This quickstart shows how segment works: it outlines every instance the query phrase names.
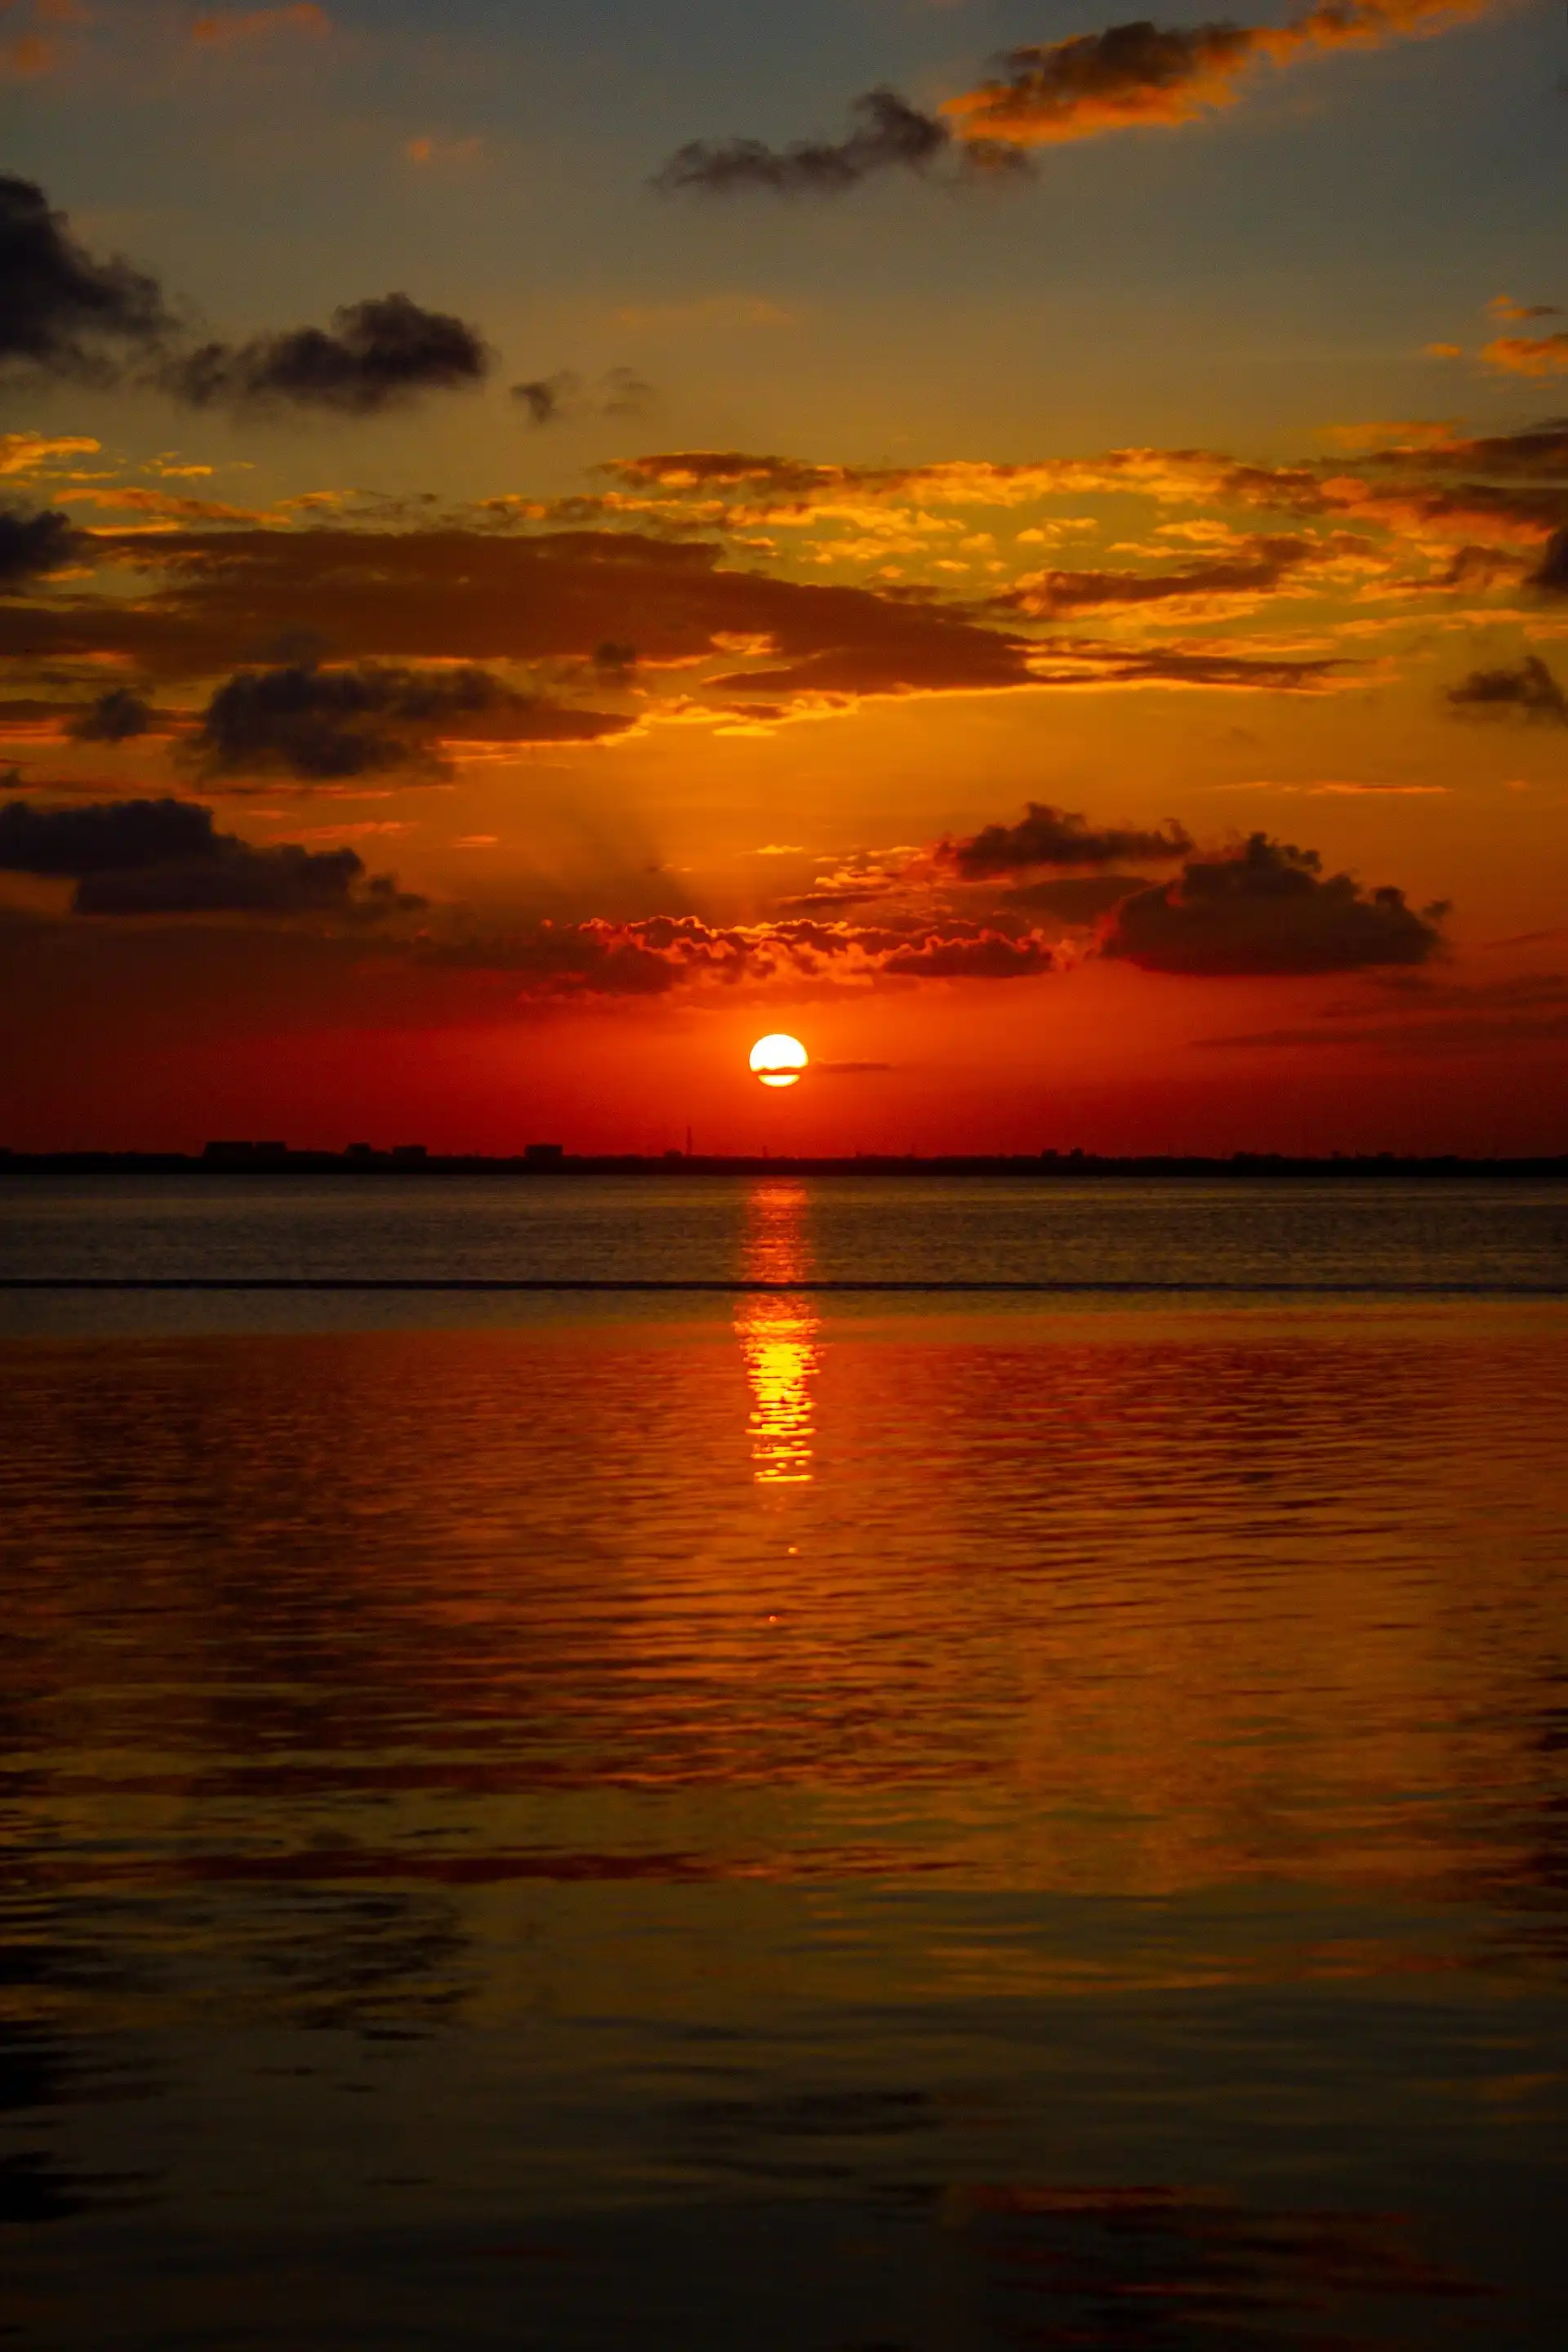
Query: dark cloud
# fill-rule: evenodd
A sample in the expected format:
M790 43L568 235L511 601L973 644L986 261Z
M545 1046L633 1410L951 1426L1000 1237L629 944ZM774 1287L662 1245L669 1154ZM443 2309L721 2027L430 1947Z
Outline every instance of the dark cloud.
M1484 476L1538 478L1568 475L1568 422L1551 421L1510 434L1453 438L1415 450L1403 448L1370 453L1362 461L1369 467L1469 472Z
M1301 657L1194 653L1165 647L1141 654L1111 643L1072 640L1070 660L1053 664L1042 658L1035 666L1035 683L1053 687L1122 685L1287 692L1315 692L1328 687L1348 664L1345 656Z
M1260 535L1250 538L1237 554L1154 574L1121 571L1050 571L1036 575L999 602L1041 614L1056 614L1104 606L1128 606L1179 599L1267 594L1320 551L1310 540Z
M1568 593L1568 527L1555 530L1548 541L1537 569L1528 576L1526 585L1552 593Z
M753 139L689 142L668 160L651 184L662 193L693 192L721 194L763 190L781 194L831 194L856 187L870 176L891 170L925 171L953 144L949 128L887 88L878 88L858 97L851 104L852 131L839 142L797 142L779 151Z
M718 543L629 530L574 530L525 534L501 528L361 529L334 526L289 530L253 527L95 533L90 544L102 564L134 568L147 583L135 598L84 593L26 611L0 603L0 653L65 663L118 656L151 679L208 677L257 659L257 649L289 641L347 661L589 663L603 645L635 645L644 676L722 656L731 664L702 690L737 698L738 711L776 715L780 700L1118 684L1279 691L1318 691L1343 671L1342 656L1302 657L1058 640L1047 648L1009 628L1002 613L889 587L826 585L728 564ZM584 740L626 728L629 720L540 702L511 729L491 721L473 731L523 740Z
M587 740L626 729L632 721L516 693L484 669L467 665L447 669L417 670L369 664L344 670L303 663L268 670L238 672L213 694L191 746L191 754L208 776L226 776L280 771L307 782L322 782L408 768L439 771L435 745L447 736L520 740Z
M180 401L199 407L323 409L360 416L375 415L427 391L468 389L485 381L493 357L478 330L459 318L425 309L400 291L362 300L336 310L330 330L308 327L171 350L177 325L156 278L121 258L98 259L72 236L65 215L52 209L39 186L16 175L0 175L0 362L103 383L120 380L133 359L147 380Z
M55 509L31 509L15 505L0 506L0 591L59 570L72 560L82 542L66 513Z
M201 862L95 874L81 879L72 902L75 913L85 916L161 916L226 914L283 918L314 914L343 916L372 922L424 907L423 898L399 890L392 876L366 877L362 859L349 847L313 853L296 844L257 849L232 836L217 835L223 855Z
M536 428L586 416L629 418L644 415L655 397L653 386L627 367L616 367L591 382L571 370L561 370L552 376L515 383L510 394Z
M788 666L774 677L731 670L722 683L753 703L784 678L793 689L848 695L1030 686L1031 644L958 608L858 588L805 583L721 566L720 546L621 531L566 531L530 536L456 529L373 532L337 528L293 531L248 529L98 536L101 556L160 576L137 599L82 597L65 607L24 612L0 604L0 650L36 659L123 656L151 677L208 677L234 667L288 633L330 646L342 660L588 662L602 645L634 645L644 668L698 661L748 639ZM519 740L607 734L627 720L538 705L536 719L520 719Z
M330 331L311 327L265 333L237 343L212 341L167 362L157 373L161 388L193 406L321 409L358 416L374 415L429 391L473 389L486 379L493 358L479 330L455 316L425 310L402 292L395 292L337 309Z
M993 930L970 938L928 937L889 952L882 961L881 970L888 977L911 979L979 979L1001 981L1034 976L1055 968L1052 949L1035 934L1017 937Z
M26 178L0 174L0 362L85 380L111 380L126 352L144 351L166 334L173 323L157 280L121 258L98 259L72 236L65 215L52 210L42 189Z
M1447 700L1459 715L1471 718L1518 717L1536 724L1568 726L1568 696L1547 664L1537 656L1529 655L1516 667L1476 671L1447 691Z
M366 877L363 860L349 847L314 853L295 843L262 848L216 830L211 809L168 798L46 809L23 802L0 807L0 870L76 880L73 911L82 916L225 913L279 917L331 912L372 920L419 908L425 902L398 891L393 877Z
M1457 551L1447 569L1436 585L1439 593L1464 588L1486 590L1500 582L1518 579L1526 568L1525 561L1510 551L1468 542Z
M1319 854L1274 841L1258 832L1232 853L1191 859L1170 886L1151 886L1124 899L1106 920L1100 952L1154 971L1205 976L1309 974L1426 962L1440 950L1442 906L1415 912L1392 886L1364 891L1348 874L1323 876Z
M1030 801L1026 815L1011 827L993 823L970 838L942 841L936 855L967 879L979 879L1044 866L1087 867L1110 866L1123 858L1172 859L1185 856L1194 847L1191 837L1177 821L1170 818L1156 829L1092 825L1084 814Z
M75 715L67 723L66 733L76 740L118 743L146 734L154 723L154 712L146 700L129 688L116 687L104 692L86 709Z
M0 869L48 877L80 877L209 858L216 840L211 811L195 803L167 798L156 800L131 800L67 808L38 808L26 802L0 808Z
M1266 61L1280 68L1306 55L1348 46L1368 47L1443 28L1466 13L1450 0L1319 0L1284 26L1212 23L1167 29L1142 19L1050 43L1019 47L1002 55L996 74L947 101L937 115L927 114L885 87L867 92L853 102L851 132L839 142L799 142L777 150L753 139L691 142L668 160L652 183L663 192L766 190L786 194L841 193L888 169L923 171L946 157L960 173L1026 170L1026 150L1121 130L1187 123L1236 102L1247 72Z

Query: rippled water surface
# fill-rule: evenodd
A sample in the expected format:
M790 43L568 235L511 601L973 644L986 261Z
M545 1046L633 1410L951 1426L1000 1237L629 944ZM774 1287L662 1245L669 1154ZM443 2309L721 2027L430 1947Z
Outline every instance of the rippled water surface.
M16 1297L0 1301L0 2339L77 2349L528 2347L528 2352L985 2352L994 2347L1552 2348L1567 2340L1568 1336L1563 1194L1521 1188L1067 1188L669 1184L0 1186L4 1265L26 1273L631 1271L797 1282L826 1273L1233 1282L1238 1292L834 1300L805 1292L641 1300ZM1379 1279L1385 1296L1286 1295L1285 1282Z

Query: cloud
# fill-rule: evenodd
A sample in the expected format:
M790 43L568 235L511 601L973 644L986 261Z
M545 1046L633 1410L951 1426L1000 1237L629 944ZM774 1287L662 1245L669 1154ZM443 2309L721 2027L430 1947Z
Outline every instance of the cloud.
M952 980L1004 981L1041 976L1055 968L1052 946L1037 932L1005 933L979 924L952 925L944 931L928 925L868 926L803 919L756 925L714 926L694 917L657 917L621 924L596 918L567 926L542 922L504 939L448 941L428 950L435 961L521 975L527 997L648 996L695 987L797 990L816 985L855 987Z
M1516 667L1476 671L1447 691L1447 700L1460 716L1471 718L1507 718L1513 715L1536 724L1568 726L1568 697L1547 664L1540 656L1530 655Z
M1307 518L1354 518L1382 529L1432 539L1480 533L1532 543L1568 520L1568 425L1552 423L1533 431L1370 452L1359 473L1340 472L1331 458L1275 467L1246 463L1219 452L1133 447L1083 457L1003 464L959 460L910 467L820 465L778 456L720 450L677 451L617 461L598 470L626 486L629 505L678 519L688 507L710 529L805 524L822 516L847 518L868 529L882 525L891 500L917 513L933 507L1016 507L1056 497L1121 492L1170 505L1207 504ZM1173 574L1063 574L1066 593L1074 581L1123 601L1139 601L1138 583L1173 580ZM1268 545L1254 538L1203 562L1267 560ZM1309 559L1340 551L1331 540L1309 548ZM1204 593L1206 583L1189 580L1168 593ZM1226 593L1209 575L1205 593ZM1256 577L1240 593L1260 593Z
M1500 337L1483 347L1479 356L1484 362L1499 372L1537 380L1568 373L1568 331L1559 331L1538 337ZM1528 312L1517 314L1527 317L1537 313Z
M190 38L196 46L225 49L286 32L319 38L329 35L332 26L325 10L310 0L295 0L295 4L251 10L210 12L196 16L190 28Z
M1568 527L1555 531L1547 542L1537 568L1527 576L1526 585L1552 593L1568 593Z
M968 839L944 839L937 847L938 859L952 864L965 879L985 878L1046 866L1074 867L1107 866L1123 858L1172 859L1185 856L1194 845L1184 827L1172 818L1157 830L1093 826L1084 814L1030 801L1026 816L1011 826L991 824Z
M199 860L212 856L213 812L195 803L168 798L111 802L70 808L41 809L23 802L0 808L0 869L48 877L75 877Z
M166 799L125 801L47 810L22 801L0 807L0 870L76 880L73 912L85 916L224 913L279 917L327 913L374 920L422 907L424 901L398 891L393 877L366 877L362 859L349 847L317 853L292 843L261 849L214 829L213 811L193 803Z
M892 169L924 173L946 158L974 179L1025 170L1027 150L1129 129L1184 124L1237 102L1244 77L1264 62L1280 68L1305 56L1349 47L1370 47L1438 33L1486 13L1492 0L1321 0L1283 26L1210 23L1168 29L1140 20L1047 44L1021 46L1001 56L998 74L945 101L937 114L927 113L885 86L865 92L851 103L852 129L839 142L799 142L776 149L752 138L691 142L668 159L652 181L659 191L717 194L763 191L787 195L839 194Z
M132 689L119 686L104 692L87 709L68 720L66 733L76 740L118 743L145 734L154 723L152 707Z
M1127 571L1045 571L1024 577L1003 601L1043 616L1100 607L1125 607L1176 600L1259 596L1272 592L1288 575L1325 551L1314 541L1300 538L1257 535L1247 540L1237 553L1156 574Z
M329 331L310 327L261 334L238 343L211 341L166 362L157 373L160 387L191 406L320 409L357 416L375 415L430 391L475 389L489 374L493 358L477 328L454 316L426 310L402 292L395 292L339 308Z
M0 591L65 568L78 553L82 541L66 513L55 509L30 509L13 505L0 506Z
M0 477L34 473L57 457L98 454L101 446L96 439L85 436L47 436L29 430L0 434Z
M949 128L886 87L859 95L851 104L852 131L838 142L797 142L779 151L752 138L689 142L668 159L651 184L662 193L728 194L762 190L783 195L838 194L858 185L870 176L891 170L924 171L952 146Z
M300 663L265 671L239 671L214 692L191 745L192 755L209 777L282 772L308 782L338 781L399 769L439 770L435 746L445 737L516 741L589 740L629 728L631 720L516 693L484 669L469 665L424 671L370 664L343 670Z
M590 383L572 370L562 370L550 377L518 383L510 387L510 396L524 411L532 425L540 427L574 418L592 416L629 418L644 414L654 398L654 387L629 368L619 365Z
M1488 312L1500 321L1514 323L1525 322L1541 318L1562 315L1561 306L1551 304L1521 304L1510 296L1503 294L1490 299L1486 306Z
M51 209L40 186L19 176L0 173L0 362L90 382L112 379L125 352L144 351L159 342L173 325L158 280L120 257L98 259L72 236L65 215Z
M119 257L100 261L72 236L65 215L51 209L41 187L16 175L0 175L0 363L103 384L118 382L132 357L142 362L145 380L189 406L318 409L361 416L375 415L425 392L473 388L487 378L493 357L478 330L459 318L424 309L401 291L368 299L336 310L331 330L308 327L172 349L176 325L157 278Z
M1306 56L1347 47L1379 47L1394 41L1436 34L1485 13L1489 0L1324 0L1281 26L1210 23L1168 29L1140 20L1051 43L1016 47L1002 56L999 75L948 100L942 110L957 123L958 136L1028 147L1079 140L1121 130L1185 124L1238 101L1243 78L1263 62L1282 68Z
M1235 851L1191 859L1173 883L1135 891L1105 919L1100 952L1152 971L1210 977L1307 974L1425 963L1440 951L1442 906L1415 912L1393 886L1364 891L1348 874L1323 876L1319 855L1254 833Z
M757 647L753 659L783 661L793 686L810 695L988 690L1033 685L1030 642L952 607L860 588L811 584L721 566L720 546L623 531L563 531L528 537L493 530L359 530L335 527L298 530L253 529L100 534L90 542L102 560L130 562L163 581L138 597L76 598L68 607L0 608L0 653L25 652L33 659L126 656L150 677L208 677L254 657L254 648L300 633L343 660L587 661L604 645L636 646L640 675ZM626 723L580 713L556 722L538 705L539 731L604 733ZM755 702L764 681L746 669L729 669L721 685Z

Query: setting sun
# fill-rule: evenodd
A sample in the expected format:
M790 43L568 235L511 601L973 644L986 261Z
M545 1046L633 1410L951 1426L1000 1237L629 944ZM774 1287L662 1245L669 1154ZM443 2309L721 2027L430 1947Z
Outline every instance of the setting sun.
M776 1088L792 1087L796 1084L807 1066L808 1056L805 1048L795 1038L784 1034L772 1034L758 1040L752 1049L749 1060L751 1069L763 1086Z

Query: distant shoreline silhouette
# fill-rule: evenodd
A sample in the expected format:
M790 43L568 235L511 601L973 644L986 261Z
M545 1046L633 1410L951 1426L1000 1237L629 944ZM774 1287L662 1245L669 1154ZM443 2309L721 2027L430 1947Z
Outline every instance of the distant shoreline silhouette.
M224 1180L253 1176L396 1178L413 1176L506 1176L553 1181L607 1174L664 1179L673 1175L1026 1178L1048 1182L1087 1180L1525 1180L1568 1181L1568 1154L1509 1156L1363 1154L1298 1155L1242 1151L1228 1155L1173 1154L1104 1155L1075 1150L1028 1154L829 1155L572 1153L560 1145L530 1145L517 1154L437 1153L415 1145L381 1150L361 1145L343 1151L293 1149L282 1143L210 1144L203 1153L78 1150L31 1153L0 1149L0 1174L40 1177L184 1175Z

